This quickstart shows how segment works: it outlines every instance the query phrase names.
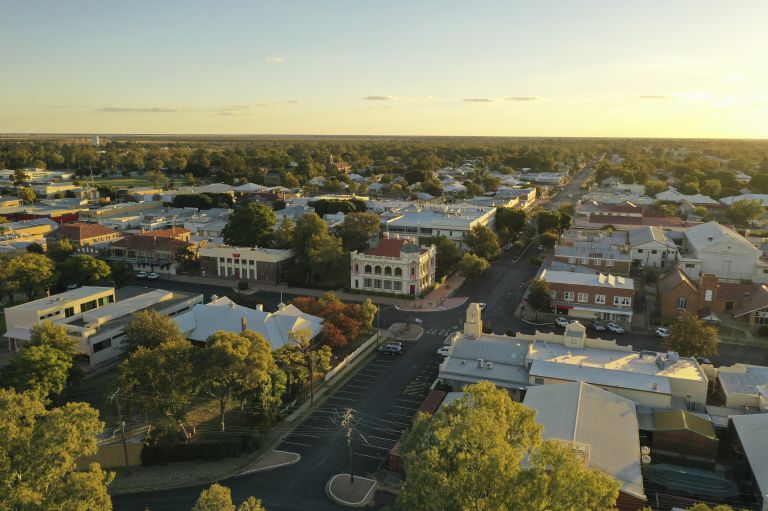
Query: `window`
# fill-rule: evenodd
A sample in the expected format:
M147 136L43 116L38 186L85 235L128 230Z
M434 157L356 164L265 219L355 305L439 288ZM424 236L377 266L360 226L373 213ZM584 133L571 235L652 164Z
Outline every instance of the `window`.
M381 287L381 280L379 279L375 279L374 282L374 288L376 289L380 289Z
M65 317L70 317L74 315L74 307L69 307L65 309Z
M372 268L371 265L365 265L364 271L366 274L370 274L372 272Z
M364 281L364 287L368 288L372 287L372 279L369 278L365 278Z
M575 258L573 257L569 257L568 260L569 264L574 264L575 262Z
M385 276L391 276L392 274L392 268L390 267L385 267L384 272Z
M687 268L695 268L695 264L693 263L686 263L685 266Z
M415 268L413 267L411 267L411 277L414 277L415 275Z
M734 306L734 303L731 301L729 301L725 303L725 311L729 311L733 310Z
M223 264L225 262L225 258L224 257L220 257L219 260L219 262Z
M96 353L105 349L111 346L111 339L108 339L94 344L93 347L93 353Z
M564 294L564 300L567 301L573 301L574 299L574 292L570 291L565 291Z
M354 282L354 286L355 288L359 288L359 283L358 279L355 279Z
M589 262L589 258L587 257L582 257L581 260L581 264L588 264Z
M355 263L354 266L354 271L355 273L359 272L359 267L358 263Z
M83 313L91 310L96 308L97 306L97 302L95 299L90 301L82 303L80 306L80 312Z
M588 294L586 293L580 293L582 292L578 293L578 302L585 303L589 302L588 301Z
M549 291L551 299L556 299L556 295L557 295L555 290L551 290Z
M543 385L544 383L544 379L541 377L534 377L534 383L539 385Z
M606 302L606 296L601 294L597 294L599 295L595 295L595 304L605 304Z
M108 298L108 303L113 303L114 301L114 295L109 295Z
M639 249L636 251L640 254L644 253L643 252L643 249Z
M631 304L631 300L629 297L619 296L614 296L613 305L616 306L628 306Z
M713 291L708 289L709 290L705 290L705 295L704 300L707 302L711 302L713 297Z
M374 274L377 275L381 275L382 271L381 267L377 265L377 266L374 267Z
M607 259L606 262L606 266L608 266L610 267L614 266L614 260L612 259Z
M401 291L402 289L402 283L398 281L394 281L396 282L393 282L393 289L396 291Z
M383 282L383 288L388 290L391 289L391 281L387 280L386 280L384 281Z
M227 258L226 262L229 264L233 263L232 262L232 258Z
M395 268L394 273L395 277L402 277L402 269L400 268Z
M105 302L105 298L104 297L100 297L98 300L98 304L99 306L103 306Z
M652 253L653 254L657 254L657 250L652 250L651 254Z
M677 301L677 309L680 310L687 310L687 307L688 301L687 297L679 297Z

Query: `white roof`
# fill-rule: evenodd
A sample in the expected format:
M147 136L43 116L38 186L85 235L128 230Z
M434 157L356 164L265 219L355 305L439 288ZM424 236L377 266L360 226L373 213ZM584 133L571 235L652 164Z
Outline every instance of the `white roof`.
M527 372L524 365L529 343L510 338L504 338L487 335L477 340L461 339L454 344L450 354L441 365L439 373L441 378L452 379L459 379L464 382L477 382L485 380L490 381L499 387L524 388L527 384ZM482 367L478 364L480 360L484 361ZM491 368L486 364L491 362Z
M756 194L750 193L736 196L732 196L721 198L720 202L727 205L731 205L736 202L744 200L757 200L761 201L762 205L768 207L768 194Z
M656 199L662 201L678 202L687 201L693 204L700 204L717 205L718 201L707 196L700 194L686 195L679 192L675 188L670 188L669 190L656 194Z
M75 300L83 299L93 295L100 294L108 291L115 292L112 287L85 286L72 290L70 290L54 295L11 307L5 310L27 310L36 311L50 308L54 306Z
M214 333L218 331L238 332L242 331L242 319L246 318L246 328L261 334L270 344L274 350L278 349L292 341L288 334L302 330L308 330L313 338L321 332L323 319L305 313L292 305L287 306L275 313L270 313L237 305L228 298L223 297L204 305L199 303L190 311L173 318L181 330L189 339L197 341L205 341Z
M620 482L622 491L640 498L645 498L640 461L639 429L635 402L589 384L580 382L567 384L535 386L528 389L523 404L537 411L536 421L543 426L544 439L558 439L582 445L587 448L587 465L605 472Z
M674 243L668 238L665 232L662 228L655 226L644 226L628 231L628 236L629 242L632 247L643 245L654 241L658 243L672 247L674 247Z
M600 273L596 274L586 273L581 273L557 270L546 269L542 271L541 277L545 282L550 283L570 284L574 285L612 288L634 290L634 284L632 279L622 277L613 275Z
M765 434L768 429L768 414L749 414L747 415L733 415L731 419L738 435L755 479L762 495L768 495L768 435Z
M716 221L711 221L690 228L685 231L685 235L690 245L698 251L712 245L719 243L725 240L730 240L751 249L756 253L761 253L761 251L755 247L745 238L733 230L723 226Z
M725 394L728 395L734 393L756 395L759 393L758 387L768 385L768 367L745 365L743 372L718 371L718 378Z
M264 191L269 189L262 185L257 184L253 183L245 183L245 184L235 187L234 190L240 192L259 192Z

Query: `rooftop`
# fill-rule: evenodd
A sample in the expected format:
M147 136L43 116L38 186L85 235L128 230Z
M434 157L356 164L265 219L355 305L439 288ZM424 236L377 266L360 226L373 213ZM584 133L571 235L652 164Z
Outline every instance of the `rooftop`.
M759 255L763 253L751 244L748 240L735 231L724 226L715 221L711 221L685 230L685 235L690 245L697 250L701 250L718 243L728 240L739 244Z
M541 274L541 279L548 283L554 283L598 287L607 287L621 289L634 290L634 284L632 279L600 273L594 274L544 269Z
M732 415L731 420L737 433L759 489L762 495L768 494L768 435L765 434L768 429L768 414Z
M84 299L97 294L101 294L114 291L113 287L89 286L84 286L79 288L63 292L58 294L32 301L12 307L9 307L5 310L25 310L34 311L47 309L67 302Z
M499 336L485 335L478 340L460 339L454 345L450 354L440 366L440 377L450 379L456 376L460 377L462 381L470 381L477 382L486 380L503 387L516 387L523 388L528 384L527 372L524 365L529 343Z
M49 235L58 239L66 238L72 240L81 240L88 239L100 236L113 235L118 233L115 230L97 223L74 222L63 224Z

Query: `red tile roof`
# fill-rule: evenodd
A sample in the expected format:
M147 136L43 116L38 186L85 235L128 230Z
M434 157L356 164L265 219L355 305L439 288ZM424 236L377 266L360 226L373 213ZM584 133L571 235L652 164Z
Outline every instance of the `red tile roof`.
M113 243L112 247L151 252L169 252L176 253L180 248L194 246L187 242L171 238L150 236L146 235L135 235L126 237Z
M102 236L118 234L118 231L96 223L74 222L63 224L48 236L58 239L68 239L74 241L80 241Z
M181 235L186 234L191 232L183 227L174 226L170 228L151 231L146 231L139 234L141 236L149 236L161 238L175 238Z
M400 257L400 253L402 246L406 244L407 240L403 239L389 238L382 238L377 247L367 249L362 253L369 255L388 257Z

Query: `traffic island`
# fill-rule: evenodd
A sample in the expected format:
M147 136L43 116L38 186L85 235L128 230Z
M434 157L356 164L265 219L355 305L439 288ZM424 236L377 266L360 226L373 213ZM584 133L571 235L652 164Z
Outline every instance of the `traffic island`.
M242 472L243 475L271 470L285 466L291 465L299 462L301 458L300 454L277 450L272 450L266 454L255 463Z
M400 341L417 341L422 336L424 332L423 328L415 324L401 323L395 323L390 326L389 330L396 339Z
M376 480L358 476L354 476L354 482L352 482L349 473L335 474L329 481L326 486L327 495L335 502L342 505L352 507L358 507L365 506L371 499L373 495L373 491L377 483Z

